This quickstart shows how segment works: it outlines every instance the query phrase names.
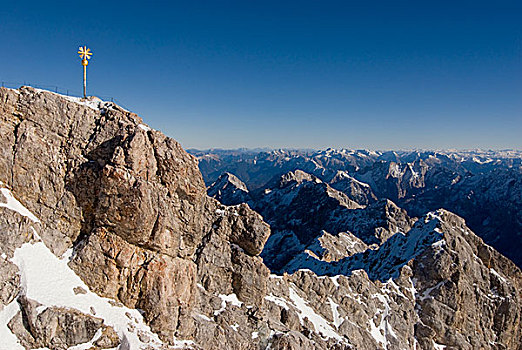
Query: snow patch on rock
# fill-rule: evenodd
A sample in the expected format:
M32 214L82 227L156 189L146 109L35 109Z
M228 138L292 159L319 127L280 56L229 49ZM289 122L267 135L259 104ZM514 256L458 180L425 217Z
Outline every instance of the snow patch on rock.
M6 200L6 203L0 203L0 207L4 207L17 212L23 216L27 217L31 220L36 223L40 223L40 220L31 212L17 200L9 189L5 188L0 188L0 191Z

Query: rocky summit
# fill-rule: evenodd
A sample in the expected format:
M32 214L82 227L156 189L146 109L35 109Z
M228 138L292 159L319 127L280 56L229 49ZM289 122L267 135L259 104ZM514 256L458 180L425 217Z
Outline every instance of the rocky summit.
M69 97L27 87L0 90L0 349L144 349L337 349L522 349L522 275L519 268L473 233L462 218L446 210L433 210L413 218L392 200L380 198L380 192L340 169L331 172L329 180L305 171L286 171L265 181L270 185L250 189L231 173L223 175L208 193L196 157L185 152L178 142L145 125L140 117L110 102ZM430 183L427 175L424 180L409 180L380 191L395 189L402 195ZM257 173L258 182L267 177ZM373 155L359 156L364 161Z

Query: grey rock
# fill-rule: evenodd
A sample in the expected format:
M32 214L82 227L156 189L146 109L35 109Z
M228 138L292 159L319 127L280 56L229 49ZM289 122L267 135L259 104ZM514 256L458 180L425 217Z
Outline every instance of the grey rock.
M64 350L76 345L86 343L92 340L98 330L102 329L102 336L96 341L96 345L102 349L114 348L120 344L118 336L112 328L105 325L102 319L84 314L76 310L72 310L56 307L48 307L39 313L36 307L40 306L38 303L23 296L17 298L21 310L9 323L9 328L18 338L21 344L28 349L45 347L54 350Z

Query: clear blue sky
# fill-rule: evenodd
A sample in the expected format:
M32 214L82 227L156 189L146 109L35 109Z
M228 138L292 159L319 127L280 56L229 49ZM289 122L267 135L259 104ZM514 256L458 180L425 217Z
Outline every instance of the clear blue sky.
M186 148L284 147L309 148L339 147L381 149L416 148L522 148L522 1L181 1L150 2L28 1L3 1L0 7L0 80L54 85L81 92L82 67L76 53L78 45L87 45L95 52L88 69L89 93L114 97L145 120L150 125L177 139Z

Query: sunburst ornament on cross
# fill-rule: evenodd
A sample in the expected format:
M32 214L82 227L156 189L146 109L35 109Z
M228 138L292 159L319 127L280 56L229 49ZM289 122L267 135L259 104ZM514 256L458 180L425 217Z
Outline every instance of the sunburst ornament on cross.
M84 72L83 79L83 90L84 98L86 98L86 69L88 64L88 60L91 58L92 54L91 50L85 46L81 47L79 47L78 53L81 59L82 59L81 63L83 67L83 74Z

